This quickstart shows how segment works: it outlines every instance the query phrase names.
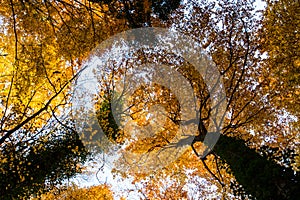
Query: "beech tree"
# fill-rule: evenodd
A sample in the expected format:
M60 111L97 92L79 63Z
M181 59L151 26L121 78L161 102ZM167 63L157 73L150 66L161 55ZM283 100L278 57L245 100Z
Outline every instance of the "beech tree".
M64 179L69 178L80 171L78 164L85 161L86 152L72 124L72 120L64 118L69 114L62 110L70 104L70 92L71 84L78 74L81 67L81 61L89 45L79 45L74 39L73 31L75 27L69 28L74 21L69 18L70 14L78 20L83 19L83 16L76 15L69 10L62 12L64 4L58 2L26 1L2 1L0 6L1 24L1 67L0 71L1 87L1 104L0 108L1 112L0 142L1 148L1 198L6 199L19 198L29 198L31 194L46 191ZM81 34L81 40L91 41ZM69 4L70 8L74 8L76 4Z
M267 61L260 57L260 51L265 48L262 42L267 32L262 33L262 30L268 30L268 26L260 27L261 22L256 19L252 13L254 9L251 3L245 1L239 2L228 2L208 3L204 1L200 3L194 3L192 11L188 17L184 16L184 8L178 10L170 20L169 24L199 41L212 57L222 75L226 90L227 100L226 112L229 113L225 120L220 139L215 148L208 156L201 157L196 148L197 144L203 141L204 136L208 133L206 129L209 113L206 109L209 104L209 97L196 73L191 73L192 67L184 67L185 73L192 75L186 77L194 87L198 87L198 91L200 120L198 127L198 132L191 144L191 149L176 162L165 168L162 173L157 173L159 177L180 172L180 176L174 179L184 186L186 177L183 168L194 169L203 163L202 169L206 169L223 191L223 195L228 198L229 187L243 197L262 199L272 199L280 197L282 199L297 199L299 195L297 191L299 187L299 176L295 171L299 165L295 164L297 147L297 130L290 117L283 122L284 107L278 106L277 98L284 98L285 93L276 92L270 80L277 80L271 70L266 71L265 65ZM153 88L151 93L146 87L134 94L140 96L129 107L132 112L137 123L142 125L146 123L143 112L154 104L153 101L166 102L159 95L160 91L156 92L155 86L149 86ZM147 139L134 143L128 150L139 152L162 151L169 142L168 136L161 135L164 140L154 139ZM146 62L151 62L153 56L157 58L159 53L148 54L143 51L143 56L137 58L141 59L139 63L145 62L142 57L146 55ZM118 76L118 71L123 71L112 65L112 76ZM176 58L165 55L169 60L161 63L175 63ZM194 154L199 158L198 162L192 161L188 158ZM137 180L146 179L144 174L139 174ZM152 192L146 191L150 198L154 198ZM114 89L114 83L110 80L110 89ZM277 4L269 3L269 9ZM267 14L264 23L270 20ZM193 175L204 174L199 171ZM152 100L152 95L159 100ZM177 105L173 100L170 104ZM135 174L135 169L130 173ZM272 36L268 36L272 41ZM169 109L167 113L172 113ZM186 194L182 190L182 195Z
M76 172L80 172L80 168L76 165L85 160L86 152L82 145L74 128L73 121L65 118L70 116L69 110L63 110L70 106L71 85L82 69L82 61L94 47L109 36L132 26L127 24L126 18L115 15L123 10L128 13L135 9L132 6L142 8L139 4L128 7L130 2L113 2L113 4L94 3L86 1L15 1L11 0L0 2L1 30L0 54L1 66L0 72L1 86L0 100L1 120L0 134L2 179L1 186L1 198L27 198L33 193L44 192L43 188L47 190L63 179L73 176ZM50 165L47 169L42 168L46 162ZM142 24L141 19L135 23ZM51 158L56 158L55 162Z

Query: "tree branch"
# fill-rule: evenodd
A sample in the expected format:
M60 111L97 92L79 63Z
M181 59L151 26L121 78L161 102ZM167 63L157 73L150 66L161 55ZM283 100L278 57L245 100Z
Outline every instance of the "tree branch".
M5 142L5 140L11 136L14 132L21 128L26 124L42 113L42 112L47 110L51 103L58 95L62 93L62 92L80 73L82 71L86 68L84 67L60 88L57 93L50 98L44 106L44 107L39 110L23 121L14 128L10 130L2 132L6 132L4 136L0 138L0 145Z

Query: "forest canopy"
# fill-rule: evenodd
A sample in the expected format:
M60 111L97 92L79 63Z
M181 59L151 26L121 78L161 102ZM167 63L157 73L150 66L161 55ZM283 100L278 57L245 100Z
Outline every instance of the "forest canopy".
M0 6L0 199L130 199L134 198L141 199L300 199L300 193L299 97L300 51L299 35L300 22L300 3L294 0L264 0L262 11L257 8L258 1L236 0L209 1L203 0L180 1L175 0L1 0ZM96 185L89 187L72 183L72 178L87 175L96 177ZM123 184L116 189L118 181Z

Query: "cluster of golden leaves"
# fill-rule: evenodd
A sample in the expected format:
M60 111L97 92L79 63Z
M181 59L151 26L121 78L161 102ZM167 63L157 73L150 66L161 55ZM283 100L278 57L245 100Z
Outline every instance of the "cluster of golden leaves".
M51 107L46 109L41 116L33 118L34 126L41 127L51 117L52 111L57 112L57 108L64 106L69 98L70 81L76 74L81 67L82 61L86 59L92 49L98 44L111 35L126 29L126 25L120 26L122 20L112 20L113 16L107 12L107 5L98 4L85 1L36 1L32 2L26 1L15 1L0 1L0 8L1 23L0 56L0 84L1 92L0 96L1 102L1 128L5 130L10 130L38 111L46 107Z
M51 191L42 195L38 198L33 198L33 200L57 200L61 199L70 200L91 200L95 199L100 200L113 200L113 193L108 185L101 185L93 186L86 188L79 188L79 187L75 185L71 185L64 189L54 189Z

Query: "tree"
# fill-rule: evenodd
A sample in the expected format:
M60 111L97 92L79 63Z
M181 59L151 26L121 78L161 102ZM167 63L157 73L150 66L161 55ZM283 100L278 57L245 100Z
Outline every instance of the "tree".
M296 47L293 43L297 40L299 32L289 27L298 27L297 14L297 2L286 1L268 2L268 7L262 24L254 14L253 2L245 1L191 1L184 5L177 1L173 4L168 1L71 1L67 0L51 1L9 1L0 2L0 13L3 27L0 42L1 52L0 56L1 108L0 144L2 152L10 152L0 157L7 157L1 165L6 170L3 176L7 177L11 174L18 184L4 189L14 192L13 196L27 196L34 191L39 191L45 181L53 180L53 184L65 177L74 175L76 163L84 155L64 147L69 145L76 150L76 146L82 147L72 127L63 120L72 105L70 97L70 84L84 68L83 63L87 60L91 50L108 37L125 30L147 26L155 26L170 27L192 37L211 58L223 77L227 105L220 140L213 151L202 157L200 152L203 151L203 139L208 133L209 119L219 107L212 107L213 99L210 95L205 82L189 62L180 56L151 49L143 49L130 55L132 60L126 64L125 70L147 63L160 63L171 66L187 80L194 90L197 116L190 121L182 121L182 108L172 91L155 84L146 84L137 89L128 103L127 116L140 126L149 124L147 112L152 112L151 108L161 104L168 115L158 115L157 125L165 122L162 130L152 137L147 137L139 141L132 141L131 135L139 126L131 126L130 133L120 133L117 120L113 118L110 95L117 94L116 99L123 95L114 92L114 81L117 76L126 75L126 71L112 63L104 78L99 80L104 89L97 100L98 119L106 135L119 145L123 145L125 140L131 141L126 151L145 153L165 151L181 122L194 124L197 128L190 146L182 156L159 171L148 173L137 173L133 170L126 171L125 177L133 174L136 182L143 180L146 189L141 192L150 198L182 198L188 196L184 188L192 177L186 172L193 169L192 176L206 177L207 183L217 185L219 196L230 199L234 189L239 192L242 184L248 198L269 199L277 195L288 200L296 195L298 175L294 175L290 167L299 168L299 162L294 165L297 137L297 125L291 123L291 118L284 118L284 113L298 115L297 96L298 83L296 73L298 64ZM62 163L52 162L53 166L49 171L37 171L37 179L29 180L35 172L31 166L37 166L59 152L63 153ZM158 193L168 178L174 182L163 193ZM29 174L17 174L9 169L9 163ZM40 149L41 153L37 158L35 150L21 147L31 141L32 148ZM57 122L62 127L56 131L49 131ZM259 56L264 52L269 53L265 60ZM254 171L264 165L266 170ZM157 181L158 185L151 184L152 179ZM168 160L168 156L163 156L162 161ZM259 156L260 152L267 155L263 157ZM63 132L67 135L57 137ZM240 165L248 166L241 169ZM264 176L256 177L259 173Z
M117 17L118 10L123 9L120 2L115 5L111 6L84 1L19 1L9 0L0 2L1 30L0 46L1 50L0 61L1 65L0 76L1 89L0 98L1 107L0 142L3 160L1 167L4 177L11 177L11 179L2 179L1 186L5 198L16 197L21 198L26 197L34 192L39 192L43 185L51 186L63 179L71 177L74 173L80 171L75 167L77 163L83 161L85 156L85 151L72 126L64 121L63 113L69 109L71 84L80 72L82 62L94 47L109 36L128 28L123 18ZM51 161L48 171L41 168L43 162ZM63 128L55 131L48 128L58 125ZM142 9L143 5L136 2L134 6ZM127 13L134 9L125 7ZM65 133L61 136L56 136L57 132ZM18 170L10 170L12 166ZM35 154L38 149L41 154ZM52 183L47 185L47 180ZM34 171L37 166L39 170ZM7 194L9 190L12 194ZM52 158L56 158L55 162Z
M77 133L68 127L57 126L52 130L49 128L42 133L38 139L34 139L24 140L8 143L7 142L1 151L1 185L0 183L2 199L16 199L30 198L31 194L39 194L49 190L54 186L77 173L81 171L79 164L85 162L87 155L87 153Z
M295 174L291 166L296 154L291 149L286 149L279 153L278 154L278 149L273 149L267 146L260 147L260 151L264 154L262 155L254 150L249 148L245 145L243 140L238 140L233 138L221 136L220 140L214 149L215 153L225 162L230 165L229 171L231 171L235 177L238 183L242 185L245 191L258 199L272 199L276 198L285 199L296 199L300 196L299 191L299 182L300 178L299 174ZM280 161L287 166L282 166L275 162Z
M273 75L269 77L270 86L277 97L272 99L276 106L284 108L288 112L295 116L299 119L299 101L298 103L299 95L299 41L299 17L298 13L299 9L299 1L286 1L282 0L280 1L266 1L268 6L264 13L264 17L261 38L261 52L265 53L267 56L264 63L264 69ZM299 131L299 122L293 124L294 131ZM299 167L299 156L297 162ZM299 147L297 151L299 155ZM272 78L276 76L276 79Z
M276 81L270 78L270 87L273 87L275 93L279 93L282 95L274 99L274 103L288 110L289 112L298 117L299 111L297 100L299 97L298 84L299 86L299 47L299 17L298 13L299 9L299 1L282 0L278 1L266 1L267 5L267 9L264 12L264 17L261 38L261 51L268 55L264 63L265 70L270 70L271 72L277 79Z
M37 116L45 120L41 115L51 106L54 112L59 106L67 104L64 100L69 94L66 93L70 83L75 79L82 62L89 52L98 44L109 36L129 28L124 24L124 20L115 17L119 3L115 8L100 4L82 3L78 1L59 1L55 2L49 1L42 2L12 1L3 1L1 5L0 13L3 20L3 24L2 28L5 33L1 39L1 50L5 56L1 56L1 62L4 69L10 69L1 71L1 87L3 88L1 98L3 115L1 124L2 132L5 133L0 140L1 144L14 132L32 120L37 118ZM8 118L14 118L13 122L9 122ZM79 26L79 24L84 24L84 26ZM45 118L50 118L46 114ZM125 10L127 13L131 10Z
M7 199L28 197L32 194L47 190L63 179L68 178L81 170L76 165L84 161L86 152L69 120L64 120L63 109L70 104L70 85L80 71L80 63L84 55L83 49L93 48L89 45L79 46L68 37L74 27L70 28L72 20L68 19L69 10L61 13L62 8L56 2L2 1L0 6L1 24L1 50L6 55L0 57L1 63L0 77L1 81L1 108L0 138L1 152L1 197ZM72 14L78 20L83 18L83 16ZM86 39L83 34L79 39Z
M139 28L147 26L152 26L153 22L153 17L150 15L157 15L158 20L166 21L173 10L179 7L181 0L154 0L136 1L132 1L124 0L116 1L88 0L101 6L107 6L107 11L105 14L111 15L115 18L124 19L126 24L131 28Z
M202 2L202 4L194 3L190 16L186 18L180 16L183 11L177 13L170 23L176 28L193 36L196 40L200 40L211 56L224 78L224 82L228 103L226 109L227 113L220 140L215 149L211 154L214 159L206 157L200 159L204 167L221 186L226 189L232 181L232 177L219 169L220 165L220 159L226 162L225 166L235 177L238 183L244 185L244 192L259 199L273 199L279 196L283 199L291 199L300 196L297 192L299 175L295 175L292 169L295 158L295 145L297 134L296 130L288 129L289 135L285 136L286 127L293 125L287 120L282 122L282 108L273 102L283 94L274 93L272 84L270 88L269 80L274 78L274 73L265 74L264 61L257 56L262 45L260 38L260 23L251 13L253 9L252 4L246 1L236 2L224 2L215 3ZM192 143L192 151L187 151L183 157L193 154L200 158L196 145L202 142L203 136L207 134L207 117L211 114L206 110L209 105L209 96L202 85L200 79L194 78L197 74L191 73L192 69L187 63L185 68L178 67L178 71L184 74L191 74L185 76L193 86L199 101L200 121L198 125L198 132ZM135 115L136 122L144 125L145 121L143 112L153 104L150 95L160 99L165 97L159 97L159 92L148 92L144 87L139 94L141 98L133 98L132 105L128 106ZM163 151L168 139L163 144L147 138L139 143L134 143L136 146L135 151L145 152L150 151ZM154 54L158 57L156 52L148 53L144 50L143 54L147 59L137 56L141 63L146 62L151 62ZM193 170L200 162L189 164L190 160L185 160L180 159L182 168L189 167ZM168 58L161 63L175 63L174 60L184 66L182 62L169 55L163 55ZM172 164L163 172L171 174L178 173ZM114 72L119 70L118 65L115 69L112 65L111 72L116 76ZM147 175L137 174L142 178ZM275 140L267 140L270 136ZM138 109L140 103L143 109ZM183 172L181 168L182 176L186 176ZM260 152L266 155L261 157ZM206 164L213 161L217 163ZM158 176L164 175L162 171ZM281 159L275 159L277 155ZM284 102L289 104L288 99ZM247 166L245 169L240 166ZM179 70L184 68L184 72ZM237 186L238 191L241 186ZM201 27L202 31L197 30ZM114 84L110 83L112 88Z

